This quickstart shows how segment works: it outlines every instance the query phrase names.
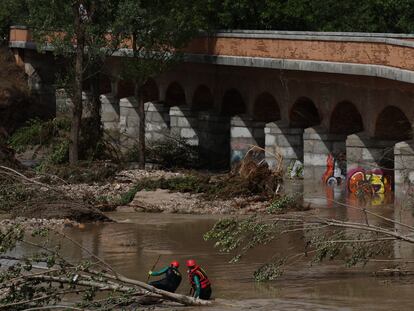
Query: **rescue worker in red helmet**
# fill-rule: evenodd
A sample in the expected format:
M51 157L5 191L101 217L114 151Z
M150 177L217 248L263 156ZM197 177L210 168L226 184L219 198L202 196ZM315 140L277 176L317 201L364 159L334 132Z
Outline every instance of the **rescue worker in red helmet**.
M211 285L206 273L200 266L196 264L195 260L191 259L186 261L186 264L188 268L188 273L189 281L192 287L192 291L194 291L194 298L198 298L206 300L210 299L212 292Z
M172 261L171 264L158 271L149 271L149 275L152 276L160 276L164 274L165 274L165 278L161 279L157 281L151 282L149 284L159 289L160 289L171 292L175 292L176 290L179 286L181 282L182 278L181 274L178 269L179 265L178 261Z

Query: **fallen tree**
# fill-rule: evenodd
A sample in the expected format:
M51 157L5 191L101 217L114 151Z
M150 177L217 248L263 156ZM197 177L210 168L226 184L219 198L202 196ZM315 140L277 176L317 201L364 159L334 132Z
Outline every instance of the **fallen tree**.
M67 219L79 222L108 221L111 220L86 200L76 199L49 183L44 183L38 180L41 176L37 175L32 172L32 176L29 177L9 167L0 165L0 211L9 213L15 217L35 218L44 219ZM48 176L54 183L63 181L54 176Z
M394 243L414 244L414 226L381 215L368 209L335 202L341 208L358 211L363 221L338 220L310 214L297 213L280 216L269 213L270 216L254 215L246 219L232 218L220 220L205 236L205 240L213 240L220 251L233 254L232 262L237 262L248 252L261 245L269 244L292 234L297 234L299 238L303 240L303 248L295 249L292 253L280 255L277 249L269 253L269 261L258 269L254 275L257 281L274 280L283 274L288 267L299 261L304 260L312 264L327 261L343 261L349 267L359 265L364 266L370 262L393 264L393 272L396 268L402 274L407 273L399 266L414 263L413 258L395 258L394 253Z
M43 307L56 305L66 298L71 295L69 308L78 308L92 310L107 310L122 306L154 302L158 303L163 300L175 302L183 305L200 306L210 305L210 302L183 295L172 293L157 289L143 282L128 278L115 271L110 265L61 231L43 228L32 231L30 235L41 242L35 242L20 227L0 228L0 261L3 267L0 271L0 310L23 310L31 308ZM59 252L60 248L50 244L48 237L52 235L60 238L62 242L69 242L89 255L90 259L74 263L70 261ZM27 256L14 255L14 251L18 245L27 245L38 251Z

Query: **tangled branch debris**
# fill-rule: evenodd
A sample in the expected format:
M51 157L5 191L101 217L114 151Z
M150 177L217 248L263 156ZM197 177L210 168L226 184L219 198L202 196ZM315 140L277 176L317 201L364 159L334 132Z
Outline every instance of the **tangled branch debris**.
M127 192L123 194L120 201L120 205L125 205L131 202L137 193L143 190L152 191L159 189L168 190L174 192L200 194L201 198L207 201L217 200L224 200L238 198L253 199L256 201L270 201L279 197L279 192L282 182L282 170L279 168L273 170L269 168L265 161L257 160L252 154L260 147L253 147L247 154L244 159L227 174L217 175L203 174L195 172L191 172L185 175L168 178L160 178L156 179L146 178L140 180Z
M11 213L15 217L24 217L46 219L68 219L80 222L101 221L108 221L111 220L87 202L85 201L73 198L50 184L43 183L36 179L27 176L13 169L4 166L0 166L0 211Z
M109 310L121 306L137 305L150 302L158 302L165 300L176 302L180 304L197 306L210 304L210 302L157 289L143 282L128 278L118 273L105 261L62 232L43 228L33 231L30 238L19 226L0 229L0 263L8 268L0 270L0 310L25 310L31 308L50 306L56 305L69 296L73 304L68 308L76 308L94 310ZM74 248L79 248L90 256L89 260L75 263L68 261L60 252L60 247L50 245L47 237L52 236L73 244ZM23 258L16 255L11 255L18 244L29 245L37 251ZM42 243L32 242L37 238L41 238ZM98 296L99 292L105 295Z
M372 261L376 261L387 258L387 262L400 263L406 263L411 260L401 262L401 259L393 259L393 243L397 242L409 244L414 244L414 227L361 208L342 204L343 208L354 209L362 214L364 221L359 222L339 220L300 214L277 216L270 216L265 218L255 215L247 219L239 219L235 218L220 220L205 236L205 240L216 240L216 246L223 252L230 252L234 254L233 262L237 261L249 251L260 245L266 244L291 234L299 234L303 240L303 249L296 249L293 254L284 255L269 253L269 262L256 271L255 278L260 281L267 280L273 280L281 276L286 268L301 260L307 259L311 263L318 263L329 260L344 260L347 266L364 265Z

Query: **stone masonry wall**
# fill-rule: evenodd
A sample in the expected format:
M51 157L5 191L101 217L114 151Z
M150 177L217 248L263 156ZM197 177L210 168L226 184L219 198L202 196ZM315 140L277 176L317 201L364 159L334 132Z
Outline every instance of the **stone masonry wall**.
M407 141L405 142L400 142L395 145L394 150L395 177L395 184L399 185L406 184L414 184L414 141Z
M289 128L288 125L282 122L267 123L265 129L265 138L266 160L270 167L274 167L277 165L275 157L272 155L279 154L283 157L283 167L285 171L289 165L297 160L303 161L303 129L297 128Z
M139 131L139 116L137 110L137 105L135 99L130 97L131 98L124 98L120 100L120 130L122 138L121 143L122 145L129 146L137 142ZM163 138L167 132L169 134L169 119L168 108L160 104L155 104L150 102L145 104L146 116L146 140L157 140Z
M158 103L149 102L145 104L146 118L146 139L151 141L160 140L170 133L170 115L169 113L170 109L168 106Z
M321 128L318 127L314 128L309 128L305 130L303 135L304 153L304 179L320 181L327 168L327 159L330 154L337 155L340 153L346 153L346 135L340 135L330 134Z
M170 121L171 135L174 136L186 139L189 144L195 146L199 146L198 127L198 112L192 111L186 106L181 107L170 107Z
M231 165L235 164L244 158L249 149L253 146L265 147L265 134L264 130L265 124L264 122L260 122L254 121L249 117L245 116L236 116L231 118L230 141L230 146L231 150L230 159L230 163ZM264 158L264 151L262 155Z
M58 89L55 94L56 108L56 116L70 116L71 114L73 104L72 100L68 95L65 89ZM91 100L91 96L90 92L82 92L83 113L83 117L87 117L91 114L89 114L89 109Z
M393 161L393 149L396 142L394 141L386 141L370 138L367 134L363 132L363 133L354 134L347 137L346 143L347 165L347 169L348 171L357 167L361 167L365 169L369 169L378 168L381 162L387 159Z
M120 110L119 101L114 95L110 94L104 94L100 96L100 97L102 108L101 114L101 118L104 128L107 129L114 130L119 129L120 114Z

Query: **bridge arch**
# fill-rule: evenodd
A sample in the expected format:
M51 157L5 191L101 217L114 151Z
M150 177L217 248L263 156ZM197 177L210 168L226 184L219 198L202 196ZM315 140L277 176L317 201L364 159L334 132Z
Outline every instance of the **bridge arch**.
M340 101L335 107L331 114L329 128L329 132L333 134L337 134L348 135L360 132L364 130L363 120L361 114L353 103L349 101Z
M318 110L313 102L310 98L306 97L299 97L295 102L290 111L289 118L289 123L290 127L295 128L306 128L318 125L321 123L321 119Z
M176 80L169 85L166 92L165 101L168 106L181 106L186 104L186 98L184 89Z
M253 110L253 116L255 120L267 122L271 122L276 121L281 119L281 114L279 106L276 100L271 94L267 92L262 92L264 93L259 94L256 99L254 103Z
M99 85L99 90L100 94L107 94L112 92L112 86L110 76L105 74L103 74L100 76Z
M157 101L159 100L159 91L158 86L153 78L149 78L143 86L143 91L142 89L143 94L143 98L144 102Z
M246 112L246 105L244 101L242 96L238 90L234 88L233 88L226 91L223 97L221 109L221 111L224 115L229 116L234 116L240 114L245 114Z
M380 113L377 118L375 126L375 137L379 139L385 140L400 141L412 139L413 136L411 123L402 110L394 106L386 106Z
M194 93L192 103L192 108L197 111L203 111L210 110L214 108L214 98L211 91L210 90L206 85L203 84L198 86Z
M125 98L134 96L134 85L133 81L129 80L125 80L121 79L118 83L118 92L117 97L121 99L121 98Z

